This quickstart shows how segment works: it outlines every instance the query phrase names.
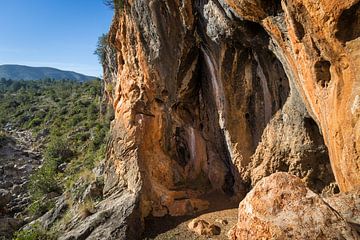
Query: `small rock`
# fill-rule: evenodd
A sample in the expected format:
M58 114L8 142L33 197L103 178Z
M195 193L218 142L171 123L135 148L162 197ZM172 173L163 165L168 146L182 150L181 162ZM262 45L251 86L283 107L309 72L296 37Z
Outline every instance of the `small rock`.
M17 195L22 191L22 187L19 185L16 184L12 187L11 192L13 195Z
M4 217L6 218L0 218L0 236L3 237L5 238L3 239L11 239L12 233L20 228L18 227L21 227L23 223L21 220L13 218L8 218Z
M222 225L227 225L228 223L229 222L225 219L216 219L215 222L220 223Z
M3 208L10 202L11 198L11 194L8 190L2 189L0 189L0 208Z
M69 163L63 162L65 163L60 164L57 168L58 171L62 173L65 172L66 168L68 164Z
M82 199L84 200L87 199L91 198L92 199L96 199L102 197L104 184L103 183L102 181L97 181L99 180L95 181L90 184L89 185L84 192Z
M221 232L221 230L219 226L212 224L211 224L204 220L200 219L194 219L188 224L188 228L192 231L196 233L201 236L204 235L208 236L219 235Z

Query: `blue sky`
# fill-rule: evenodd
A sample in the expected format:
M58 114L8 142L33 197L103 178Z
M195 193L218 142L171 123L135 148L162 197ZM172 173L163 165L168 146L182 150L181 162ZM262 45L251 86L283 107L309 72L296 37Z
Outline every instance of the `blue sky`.
M98 38L102 33L106 33L109 29L113 13L112 10L105 6L102 0L0 0L0 64L17 64L33 66L43 66L59 68L65 70L70 70L94 76L100 76L102 72L101 67L96 57L93 53L96 47Z

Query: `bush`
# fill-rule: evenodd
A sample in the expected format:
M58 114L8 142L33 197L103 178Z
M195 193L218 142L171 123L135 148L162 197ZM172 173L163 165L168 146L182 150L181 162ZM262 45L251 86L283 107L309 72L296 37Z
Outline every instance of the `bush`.
M46 161L45 161L41 168L40 168L31 176L30 181L29 190L33 200L39 200L45 195L52 192L61 193L61 188L58 183L56 178L57 172L57 164L55 160L48 160Z
M69 145L65 140L64 138L58 137L53 137L48 144L46 149L45 150L45 158L50 161L55 160L57 164L60 164L69 160L74 154Z
M29 128L33 128L38 126L41 125L42 121L40 118L36 117L32 120L31 121L28 125Z
M36 224L31 225L29 229L26 229L16 232L13 239L16 240L53 240L57 239L57 238L54 233L52 233L48 231L37 222Z

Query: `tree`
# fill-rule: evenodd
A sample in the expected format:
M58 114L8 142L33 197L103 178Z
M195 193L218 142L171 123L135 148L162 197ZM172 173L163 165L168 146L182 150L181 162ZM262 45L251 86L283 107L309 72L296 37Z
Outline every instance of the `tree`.
M96 56L97 54L100 64L103 64L105 60L106 56L106 48L109 44L108 43L108 35L106 34L102 34L98 39L97 47L94 53Z
M124 7L124 0L103 0L104 4L109 7L113 9L115 9L115 11L120 10Z

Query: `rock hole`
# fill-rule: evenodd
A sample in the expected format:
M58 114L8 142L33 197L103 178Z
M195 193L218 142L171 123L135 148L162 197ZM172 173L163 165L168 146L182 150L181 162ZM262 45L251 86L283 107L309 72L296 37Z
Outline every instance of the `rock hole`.
M343 11L343 12L340 17L337 26L337 31L335 35L337 39L344 43L348 41L354 40L360 36L360 2L359 2L348 9Z
M158 98L155 98L155 102L158 104L160 104L160 105L164 103L162 99Z
M233 188L235 181L234 177L230 170L226 173L224 181L224 183L222 187L222 189L224 192L226 194L230 196L234 195L234 190Z
M316 79L317 83L322 87L324 88L327 87L331 79L330 67L331 65L329 61L322 59L321 60L315 63L314 68Z
M264 10L265 10L268 15L272 16L276 16L280 15L283 11L281 4L281 0L269 0L265 1L262 1L262 6Z
M296 37L301 41L305 35L305 30L303 26L296 18L297 17L293 17L293 21L295 33Z
M177 162L180 166L185 167L190 160L190 154L185 138L182 136L185 134L184 130L178 127L177 127L175 132L176 150L177 154L176 159Z

